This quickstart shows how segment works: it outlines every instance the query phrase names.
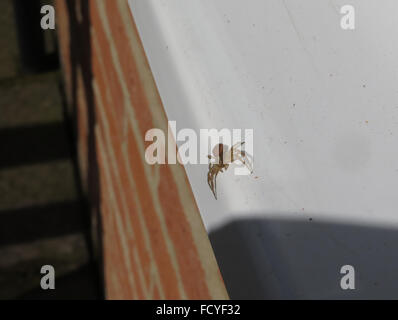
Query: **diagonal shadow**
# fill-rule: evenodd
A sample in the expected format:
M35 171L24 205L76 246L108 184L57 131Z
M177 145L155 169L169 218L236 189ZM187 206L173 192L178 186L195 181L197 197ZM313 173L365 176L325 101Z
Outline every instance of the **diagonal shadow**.
M0 211L0 246L29 242L41 239L61 236L80 232L84 232L82 220L83 209L80 202L63 202L40 206L9 210Z
M210 233L209 237L228 291L232 299L398 299L398 230L394 228L327 221L319 221L300 219L258 218L254 217L233 221ZM341 277L340 270L343 265L352 265L355 270L355 290L343 290L340 285Z
M55 123L45 124L27 127L23 127L0 129L0 169L6 167L11 167L21 165L32 164L67 158L70 157L69 147L64 125L61 123Z
M68 127L76 147L79 137L77 127L81 114L79 110L77 91L78 93L78 70L81 72L87 112L88 131L87 138L87 145L88 149L86 155L88 163L88 168L86 176L82 176L78 170L76 174L80 182L82 180L87 181L87 196L85 203L87 210L91 214L87 218L86 223L92 232L87 240L92 259L98 264L99 281L104 289L104 269L103 254L102 231L102 225L100 209L100 183L96 147L95 131L96 119L94 93L92 83L93 79L92 64L92 55L91 38L90 1L80 0L70 0L65 1L67 8L70 44L69 45L69 52L71 72L71 104L67 106L64 97L64 111L68 119ZM75 168L79 167L75 156ZM81 11L77 17L77 8ZM75 148L74 155L78 154ZM104 296L103 291L100 295Z

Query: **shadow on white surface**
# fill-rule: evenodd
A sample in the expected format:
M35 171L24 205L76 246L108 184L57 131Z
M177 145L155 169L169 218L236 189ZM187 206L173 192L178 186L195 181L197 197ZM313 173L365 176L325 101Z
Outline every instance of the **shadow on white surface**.
M329 222L318 222L312 219L300 220L250 218L236 220L210 233L210 239L227 289L232 299L396 299L398 295L398 230L386 228ZM355 290L342 290L339 283L344 275L339 273L343 265L352 265L355 270Z

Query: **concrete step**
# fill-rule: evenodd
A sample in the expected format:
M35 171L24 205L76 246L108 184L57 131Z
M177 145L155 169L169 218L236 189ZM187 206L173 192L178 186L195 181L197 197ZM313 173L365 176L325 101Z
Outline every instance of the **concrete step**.
M94 299L99 297L101 291L98 284L97 271L90 258L88 213L83 205L76 168L72 156L71 142L65 126L56 72L38 75L18 77L13 79L0 80L0 257L0 299ZM41 270L42 265L52 265L55 269L55 290L44 290L40 288Z
M58 76L57 72L52 72L36 75L26 75L17 77L10 79L0 80L0 109L1 113L0 122L0 129L18 128L29 127L53 123L58 123L63 121L62 101L60 96Z
M15 299L33 290L37 290L41 291L40 282L42 275L40 272L42 265L52 265L55 270L55 279L56 291L59 291L57 285L60 278L77 270L87 264L89 259L85 239L82 233L78 233L65 236L48 238L20 244L4 246L0 247L0 299ZM77 284L75 293L79 294L79 288ZM90 279L92 281L96 278L91 276Z
M12 0L2 0L0 3L0 49L0 79L4 79L9 78L16 76L19 72L20 67L18 59L19 59L16 30L14 19L14 13L13 9Z
M91 264L86 264L80 268L70 272L58 279L56 283L56 290L43 290L40 288L36 288L17 298L24 300L29 300L33 299L38 300L64 300L68 299L79 300L88 300L99 299L101 298L99 285L93 285L93 276L96 272L95 266Z

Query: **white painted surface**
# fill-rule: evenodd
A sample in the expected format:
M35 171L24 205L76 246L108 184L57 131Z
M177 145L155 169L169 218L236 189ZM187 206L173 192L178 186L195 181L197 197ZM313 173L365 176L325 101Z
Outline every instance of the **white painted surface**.
M340 27L340 7L348 3L338 0L247 0L129 0L169 120L177 120L177 129L192 128L198 132L202 128L254 128L254 174L250 176L234 176L232 169L218 176L218 201L214 199L206 181L207 165L187 165L186 170L230 294L234 298L363 298L398 297L398 150L398 2L394 0L354 0L349 3L356 8L356 31L343 31ZM340 288L340 267L351 263L356 269L356 290L348 292Z

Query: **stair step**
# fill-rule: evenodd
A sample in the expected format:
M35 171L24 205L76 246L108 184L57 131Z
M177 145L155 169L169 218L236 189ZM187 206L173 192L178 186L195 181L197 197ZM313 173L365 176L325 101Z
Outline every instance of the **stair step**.
M6 210L0 211L0 248L5 245L24 243L52 237L67 235L80 232L88 232L84 218L84 208L79 202L73 201L62 202L11 210Z
M0 129L22 127L59 122L63 122L63 114L62 103L58 82L58 73L53 72L35 75L26 75L12 79L0 80L0 102L1 106Z
M2 0L0 3L0 25L2 26L0 29L0 79L8 78L13 77L18 73L20 67L19 66L18 57L19 59L16 31L14 17L14 13L12 4L12 0Z
M32 207L43 205L50 203L69 201L78 201L78 194L72 160L59 160L45 163L0 169L0 211Z
M82 233L39 240L28 243L4 246L0 247L0 289L0 299L13 299L23 294L40 286L40 280L43 275L40 272L42 266L48 264L54 266L56 279L76 270L88 263L89 257L86 245L86 240Z
M63 123L50 123L36 126L0 129L0 169L4 167L16 166L24 164L37 163L68 158L70 158L69 143L66 131Z

